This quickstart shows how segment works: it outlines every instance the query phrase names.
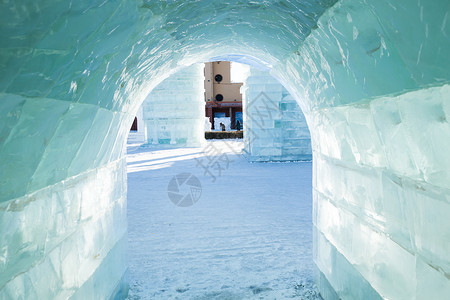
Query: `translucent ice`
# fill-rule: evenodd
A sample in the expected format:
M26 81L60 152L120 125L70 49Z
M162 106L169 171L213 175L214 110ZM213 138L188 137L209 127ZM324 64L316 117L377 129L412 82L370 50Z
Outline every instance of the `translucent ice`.
M147 137L147 143L155 145L157 144L162 145L166 144L182 146L197 146L204 143L204 81L203 64L196 64L179 71L163 81L156 87L152 91L146 98L143 104L143 116Z
M439 299L447 297L450 288L449 199L450 67L450 8L448 0L420 1L394 0L228 1L38 1L2 1L0 8L0 298L110 298L122 287L126 268L123 241L126 230L123 158L124 143L136 111L150 91L179 68L221 57L248 63L267 70L282 83L302 109L310 129L314 161L314 191L315 261L319 268L320 289L325 297L358 298L362 289L369 298L410 299Z
M244 117L244 133L245 147L249 161L303 161L312 159L312 154L310 134L308 128L305 118L297 102L279 82L266 71L262 71L252 67L249 72L243 87Z

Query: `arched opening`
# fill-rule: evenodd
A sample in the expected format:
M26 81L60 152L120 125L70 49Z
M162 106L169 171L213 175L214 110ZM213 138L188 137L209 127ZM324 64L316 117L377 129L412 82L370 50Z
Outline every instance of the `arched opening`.
M163 141L156 145L151 137L143 147L137 148L131 143L128 148L128 217L130 280L130 298L188 298L307 297L319 300L319 293L313 282L312 239L312 174L310 144L308 159L293 146L301 147L298 140L286 135L286 140L279 140L283 131L300 129L299 125L291 122L303 120L287 114L301 114L299 107L291 108L296 102L269 73L254 70L245 84L246 90L244 101L249 108L245 111L249 138L245 141L251 151L245 154L242 140L209 141L201 148L182 148L185 144L168 145ZM185 86L186 72L179 72L156 88L155 105L163 105L162 109L154 107L151 115L160 110L164 121L167 116L164 108L173 103L171 96L180 94ZM250 156L254 160L258 157L263 161L290 161L283 164L252 164L248 162ZM197 116L197 102L186 99L191 105L192 117L196 116L201 121L204 116ZM188 115L184 115L179 127L195 126ZM281 153L282 147L275 147L274 143L287 144L288 153ZM204 84L192 76L188 86ZM182 80L179 92L171 83ZM305 159L310 160L306 163L292 162ZM183 185L191 186L191 190L185 191ZM179 114L170 114L174 118L179 118ZM153 93L145 101L151 101ZM266 98L254 97L261 94Z

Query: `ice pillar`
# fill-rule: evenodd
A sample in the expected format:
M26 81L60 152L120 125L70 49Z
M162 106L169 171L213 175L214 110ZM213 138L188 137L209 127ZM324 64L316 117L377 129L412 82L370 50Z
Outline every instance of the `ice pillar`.
M156 87L152 91L147 97L143 104L143 117L147 135L147 141L148 145L152 145L200 146L205 142L204 133L205 120L204 81L203 64L196 64L181 70L167 78Z
M305 118L297 102L279 82L266 71L262 71L255 68L250 68L249 74L243 87L244 117L244 132L245 150L250 161L299 161L312 160L312 153L310 135Z

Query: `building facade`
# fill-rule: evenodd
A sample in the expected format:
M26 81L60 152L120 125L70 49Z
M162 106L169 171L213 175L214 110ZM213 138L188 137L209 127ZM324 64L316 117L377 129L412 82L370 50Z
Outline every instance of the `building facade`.
M205 79L204 83L205 89L205 113L212 125L212 129L221 129L214 127L214 118L230 118L231 126L230 124L231 129L236 129L236 125L239 120L242 129L243 118L242 115L242 96L240 90L242 83L235 83L231 81L231 63L227 61L206 62L204 71L205 75Z

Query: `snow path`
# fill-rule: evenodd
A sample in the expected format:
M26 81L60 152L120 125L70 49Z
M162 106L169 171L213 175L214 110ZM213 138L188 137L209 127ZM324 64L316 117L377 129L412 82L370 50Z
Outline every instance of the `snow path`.
M249 163L237 152L242 150L242 141L229 141L210 141L204 148L192 148L157 150L128 146L128 208L130 287L129 299L320 299L313 283L312 240L312 204L311 183L312 163ZM171 202L167 194L168 185L174 175L190 172L201 181L202 191L198 202L189 207L180 207ZM206 167L209 160L218 162L214 167L221 166L221 177L212 166L210 169L216 180L204 171L195 158L199 159ZM205 157L205 152L218 154Z

